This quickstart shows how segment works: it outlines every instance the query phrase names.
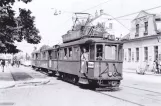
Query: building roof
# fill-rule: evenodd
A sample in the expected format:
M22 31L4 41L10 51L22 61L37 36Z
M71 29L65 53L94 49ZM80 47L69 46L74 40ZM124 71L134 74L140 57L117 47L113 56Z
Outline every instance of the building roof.
M147 12L143 10L141 10L137 16L131 21L133 21L139 18L149 15L154 15L156 14L152 14Z
M146 36L132 39L124 40L123 41L122 39L123 43L132 42L146 40L153 39L157 39L161 37L161 34L157 34L157 35Z
M129 40L130 38L130 33L128 33L128 34L122 37L121 40Z

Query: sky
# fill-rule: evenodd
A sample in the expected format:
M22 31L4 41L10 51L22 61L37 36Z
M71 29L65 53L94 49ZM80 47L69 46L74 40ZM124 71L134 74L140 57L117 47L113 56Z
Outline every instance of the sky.
M62 42L62 40L61 36L67 32L69 30L70 30L73 24L72 17L74 12L87 12L94 15L97 9L98 13L100 9L103 9L105 13L109 14L114 17L122 16L128 14L137 12L151 8L159 6L161 6L161 1L159 0L33 0L32 2L26 5L26 4L19 2L14 5L14 9L17 11L19 7L24 8L30 9L32 11L32 15L36 17L35 20L35 24L36 26L39 30L42 37L41 43L37 45L36 45L29 44L24 41L20 43L16 43L16 44L20 50L21 49L24 53L28 53L30 54L33 50L35 45L39 49L43 44L51 46ZM131 26L131 21L139 14L136 14L118 19L118 21L124 25L125 27L121 29L124 35L129 33L129 30ZM146 12L161 14L161 8L157 8L159 9L154 9ZM60 10L61 14L56 16L54 15L55 9Z

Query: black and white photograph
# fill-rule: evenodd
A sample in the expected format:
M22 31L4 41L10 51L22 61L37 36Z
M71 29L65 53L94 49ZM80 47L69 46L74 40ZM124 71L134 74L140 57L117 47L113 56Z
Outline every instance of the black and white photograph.
M0 0L0 106L161 106L161 0Z

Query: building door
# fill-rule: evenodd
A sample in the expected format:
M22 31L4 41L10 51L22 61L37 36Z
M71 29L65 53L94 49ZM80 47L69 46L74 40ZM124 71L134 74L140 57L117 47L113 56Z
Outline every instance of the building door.
M158 46L154 46L154 60L158 59Z

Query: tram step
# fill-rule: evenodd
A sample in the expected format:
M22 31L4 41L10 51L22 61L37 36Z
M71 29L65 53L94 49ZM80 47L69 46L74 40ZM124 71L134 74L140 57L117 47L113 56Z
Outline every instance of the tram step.
M79 78L79 83L84 84L89 84L88 80L83 78Z

